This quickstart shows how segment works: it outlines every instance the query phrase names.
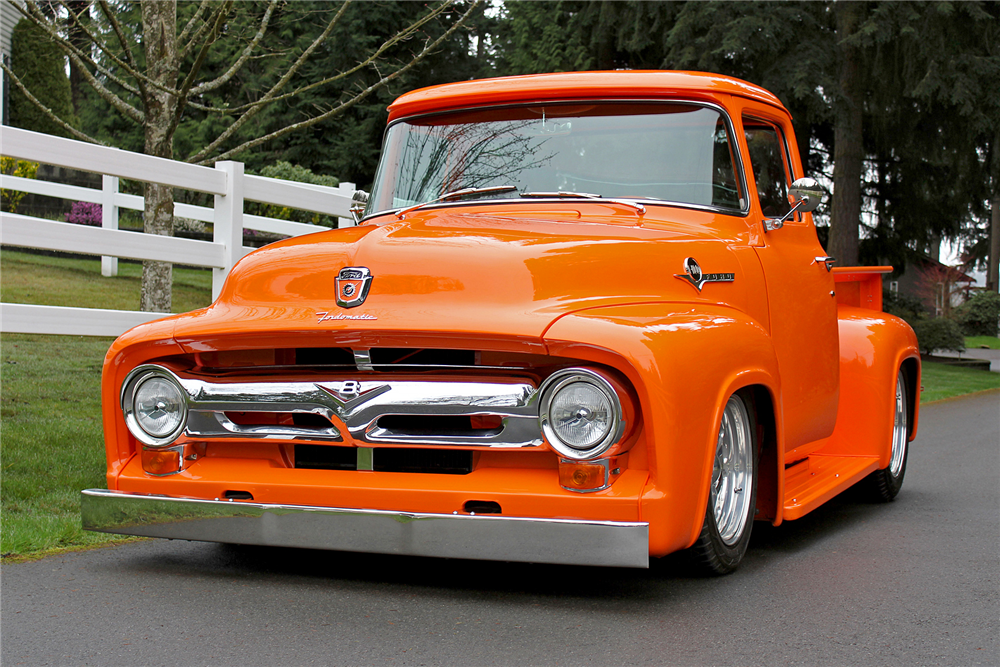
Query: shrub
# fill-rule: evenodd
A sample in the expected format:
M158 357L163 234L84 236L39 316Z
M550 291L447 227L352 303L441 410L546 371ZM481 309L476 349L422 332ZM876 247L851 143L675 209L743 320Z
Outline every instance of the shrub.
M1000 294L993 292L983 291L977 293L958 309L958 315L963 333L967 336L997 336L1000 331L998 331L998 320L1000 320Z
M310 169L284 161L279 161L260 170L259 175L270 178L320 185L335 188L339 185L339 180L335 177L317 174L313 173ZM329 216L309 211L295 210L289 208L255 203L248 203L246 210L247 213L278 219L336 227L335 220Z
M102 226L102 206L96 203L82 202L74 202L69 213L65 214L66 222L85 225L98 226Z
M38 167L37 163L5 156L0 158L0 171L4 174L29 179L35 179ZM18 204L27 193L17 190L3 189L0 193L0 201L2 201L2 210L12 213L16 212Z
M912 326L927 316L927 310L923 304L919 299L886 289L883 292L883 310L904 320Z
M930 354L936 349L960 351L964 350L964 337L958 324L953 320L945 318L918 321L913 327L917 337L920 350L923 354Z

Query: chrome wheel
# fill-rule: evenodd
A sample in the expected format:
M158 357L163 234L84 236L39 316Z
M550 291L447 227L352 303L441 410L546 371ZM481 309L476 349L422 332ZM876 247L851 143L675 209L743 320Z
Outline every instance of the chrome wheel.
M894 477L899 477L906 459L907 438L908 434L906 390L902 372L900 372L897 377L895 400L895 409L889 472Z
M896 376L894 400L888 407L893 413L893 421L891 433L891 445L888 464L885 468L873 472L866 480L872 499L881 502L891 502L900 491L906 471L908 452L909 424L913 417L909 409L908 392L914 390L914 384L907 385L907 375L901 367Z
M749 415L742 399L734 394L727 402L721 423L714 460L710 493L710 504L719 536L724 544L731 547L741 539L749 517L752 494L754 470L754 442Z

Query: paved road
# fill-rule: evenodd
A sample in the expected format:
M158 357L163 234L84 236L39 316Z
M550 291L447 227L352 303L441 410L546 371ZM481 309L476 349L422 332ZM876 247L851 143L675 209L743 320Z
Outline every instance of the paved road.
M736 574L715 580L690 577L676 558L666 558L649 571L501 564L153 541L2 566L2 665L261 665L619 665L995 665L1000 663L998 589L1000 524L1000 393L928 405L911 456L905 487L895 503L871 506L849 492L803 519L778 528L756 527L748 559Z

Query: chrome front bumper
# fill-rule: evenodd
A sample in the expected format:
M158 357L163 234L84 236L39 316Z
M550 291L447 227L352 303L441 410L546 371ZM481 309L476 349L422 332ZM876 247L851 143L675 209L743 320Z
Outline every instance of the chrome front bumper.
M244 544L452 558L620 567L648 567L648 523L414 513L374 510L281 505L168 497L95 489L83 490L80 507L85 530L162 538Z

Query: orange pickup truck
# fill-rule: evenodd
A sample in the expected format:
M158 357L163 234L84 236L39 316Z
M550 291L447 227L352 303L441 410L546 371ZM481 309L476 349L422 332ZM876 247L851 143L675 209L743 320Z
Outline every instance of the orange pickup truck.
M135 327L116 341L106 357L102 388L108 488L82 491L82 521L88 530L181 539L460 558L636 567L683 548L707 571L725 574L743 558L754 521L782 522L800 517L857 482L885 501L899 492L918 418L919 356L913 330L881 308L881 276L889 267L835 268L818 242L811 214L824 193L803 174L789 115L775 96L749 83L716 75L679 72L598 72L529 76L457 83L410 92L392 103L381 161L370 196L357 196L359 225L274 243L248 255L234 267L217 301L208 308Z

